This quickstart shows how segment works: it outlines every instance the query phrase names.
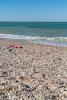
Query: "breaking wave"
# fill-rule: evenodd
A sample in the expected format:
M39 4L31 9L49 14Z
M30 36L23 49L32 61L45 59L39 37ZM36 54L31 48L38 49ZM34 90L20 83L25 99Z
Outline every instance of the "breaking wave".
M32 41L32 42L45 44L58 45L62 45L67 46L67 37L43 37L35 36L31 36L19 35L15 34L17 35L10 34L6 34L0 33L0 38L14 39L28 40Z

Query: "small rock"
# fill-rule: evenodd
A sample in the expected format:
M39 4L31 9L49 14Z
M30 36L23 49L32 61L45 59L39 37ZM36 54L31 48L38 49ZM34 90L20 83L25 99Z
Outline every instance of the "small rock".
M67 91L64 91L63 94L66 99L67 97Z
M7 77L8 76L7 72L3 71L2 73L1 71L1 77Z
M0 92L0 99L1 100L1 99L6 100L7 96L4 92Z
M64 91L67 91L67 88L64 88Z
M9 49L8 51L10 52L14 49Z
M0 62L0 67L2 67L2 62Z
M51 100L57 100L57 97L54 95L52 95Z
M64 81L61 80L59 83L60 87L64 87Z
M33 89L29 86L24 84L23 86L24 88L22 90L29 92L33 91L31 90Z

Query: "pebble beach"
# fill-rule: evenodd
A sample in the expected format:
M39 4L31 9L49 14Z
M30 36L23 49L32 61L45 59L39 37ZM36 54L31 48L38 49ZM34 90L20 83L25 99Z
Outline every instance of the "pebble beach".
M0 39L0 100L67 100L67 47L59 46L54 46L38 44L33 43L28 41L5 39Z

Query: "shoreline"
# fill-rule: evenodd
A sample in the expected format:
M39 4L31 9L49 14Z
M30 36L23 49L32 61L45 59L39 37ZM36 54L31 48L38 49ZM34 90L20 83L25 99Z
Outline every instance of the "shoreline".
M1 39L6 39L10 40L8 39L17 40L24 40L29 41L35 43L39 44L37 43L41 44L48 45L52 45L55 46L53 45L58 46L62 46L67 47L67 37L47 37L33 36L27 36L23 35L19 34L21 35L15 34L8 34L0 33L0 39L3 38Z
M21 99L28 100L63 100L67 99L67 47L60 46L56 46L46 45L34 43L24 40L0 39L0 99L3 100L5 97L5 100L15 100L13 99L19 100L23 100ZM18 47L16 49L16 46L20 46ZM19 47L21 46L22 48Z
M65 45L53 44L44 43L36 42L30 40L22 39L18 39L6 38L0 38L0 40L8 41L12 41L16 42L14 41L19 42L25 42L32 43L34 45L38 45L47 46L60 47L65 47L63 48L67 47L67 45Z

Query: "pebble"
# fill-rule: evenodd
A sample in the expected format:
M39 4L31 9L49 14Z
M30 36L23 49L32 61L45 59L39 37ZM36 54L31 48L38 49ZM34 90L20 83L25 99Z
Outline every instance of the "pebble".
M67 91L64 91L63 94L66 99L67 97Z

